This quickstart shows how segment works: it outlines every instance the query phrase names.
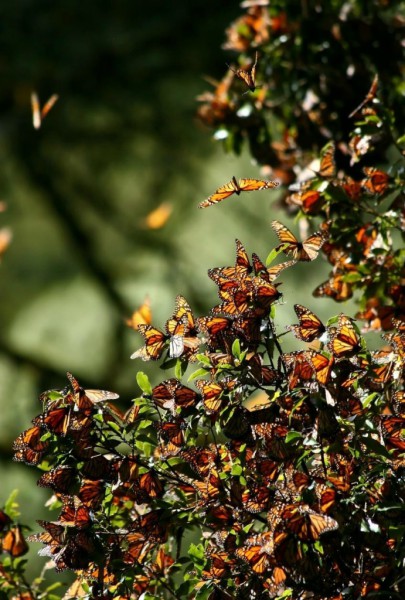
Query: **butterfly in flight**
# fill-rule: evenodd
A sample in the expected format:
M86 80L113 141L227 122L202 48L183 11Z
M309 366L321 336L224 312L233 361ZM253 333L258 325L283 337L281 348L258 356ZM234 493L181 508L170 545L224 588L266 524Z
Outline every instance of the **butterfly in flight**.
M34 91L31 95L31 105L32 111L33 125L35 129L39 129L41 126L43 120L57 101L59 97L57 94L53 94L44 105L41 110L39 99L37 94Z
M248 89L246 93L249 91L254 92L257 88L255 79L257 62L258 58L258 53L256 52L255 56L255 60L251 68L247 70L241 68L234 70L230 65L226 64L226 65L240 80L244 82Z
M312 261L317 258L319 251L327 238L326 234L320 231L316 232L310 236L303 242L299 242L293 234L288 228L278 221L274 220L271 224L281 243L277 248L277 250L283 246L285 246L283 249L286 254L292 255L295 260L302 261Z
M261 180L249 178L245 179L239 179L239 182L234 176L231 181L224 185L219 187L214 193L205 200L199 204L199 208L204 208L218 203L230 196L234 194L240 195L241 192L246 191L258 191L264 189L271 189L279 186L279 182L274 180Z

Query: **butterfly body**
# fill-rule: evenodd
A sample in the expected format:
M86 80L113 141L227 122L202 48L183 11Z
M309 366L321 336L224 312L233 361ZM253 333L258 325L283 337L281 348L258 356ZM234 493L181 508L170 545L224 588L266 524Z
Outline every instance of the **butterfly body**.
M256 70L258 55L256 51L255 60L250 70L246 70L241 68L235 70L227 64L228 68L246 85L249 91L253 92L257 89L255 77L256 75Z

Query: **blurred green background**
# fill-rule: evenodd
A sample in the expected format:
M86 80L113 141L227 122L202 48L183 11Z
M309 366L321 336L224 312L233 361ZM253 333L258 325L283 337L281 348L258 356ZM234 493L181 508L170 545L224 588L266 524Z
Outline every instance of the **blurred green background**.
M23 523L44 517L49 490L36 488L39 471L11 462L13 440L41 410L37 397L42 390L65 387L67 369L86 387L111 389L119 393L125 407L138 393L135 377L138 369L148 372L154 383L163 378L155 364L131 361L128 356L143 344L140 335L125 327L125 320L149 293L155 325L161 328L173 310L176 294L185 295L197 316L218 302L215 286L206 273L208 268L234 263L236 237L264 260L277 241L269 225L272 218L287 219L275 205L277 192L263 192L230 199L221 205L200 212L198 203L232 177L260 176L260 172L246 154L239 157L227 155L195 117L197 96L211 87L203 76L221 78L232 55L221 50L226 26L241 13L237 2L197 0L176 3L158 0L143 3L127 0L98 3L71 0L61 3L48 0L13 0L0 5L0 78L0 138L1 142L0 201L7 203L7 210L0 214L0 227L10 227L14 238L0 265L0 441L1 481L0 504L14 488L19 488ZM325 318L339 311L330 301L310 298L313 287L327 278L328 266L319 259L316 270L301 264L281 278L287 303L278 309L280 332L288 322L295 322L293 302L307 304ZM38 131L33 128L30 97L35 90L43 103L55 92L60 97ZM174 211L165 226L155 231L145 228L144 217L163 202L171 203Z

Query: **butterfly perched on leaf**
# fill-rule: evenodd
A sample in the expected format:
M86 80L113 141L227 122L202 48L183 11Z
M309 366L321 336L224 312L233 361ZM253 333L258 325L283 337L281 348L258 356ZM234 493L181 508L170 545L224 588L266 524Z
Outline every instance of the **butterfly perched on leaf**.
M281 243L277 248L277 250L282 248L285 253L292 256L295 260L302 261L312 261L316 259L321 248L327 238L326 234L322 232L317 232L308 237L305 241L299 242L291 231L284 225L278 221L273 220L271 224Z
M299 320L299 325L293 325L286 328L291 330L296 337L306 342L310 342L315 339L320 338L325 331L325 327L318 317L309 309L299 304L295 304L294 309Z
M205 200L199 204L199 208L204 208L218 203L230 196L234 194L238 195L242 192L246 191L257 191L265 189L271 189L279 186L279 182L274 180L261 180L250 178L237 180L234 176L230 182L220 187L210 196Z
M339 317L336 329L330 329L330 347L335 358L344 358L353 356L361 350L362 346L360 337L350 318L341 313Z
M244 84L248 87L248 91L254 92L257 88L256 83L256 69L258 57L257 51L255 55L255 60L251 68L247 70L240 68L235 70L231 66L227 64L227 67L235 74L237 78L244 82Z
M322 534L332 531L338 528L338 524L336 520L324 514L317 513L306 505L298 505L292 504L286 506L282 512L282 521L286 530L297 535L300 540L307 542L313 542L319 539Z
M326 148L321 157L319 170L316 173L316 175L324 179L333 179L336 175L336 168L335 157L334 159L336 149L335 145L332 141Z

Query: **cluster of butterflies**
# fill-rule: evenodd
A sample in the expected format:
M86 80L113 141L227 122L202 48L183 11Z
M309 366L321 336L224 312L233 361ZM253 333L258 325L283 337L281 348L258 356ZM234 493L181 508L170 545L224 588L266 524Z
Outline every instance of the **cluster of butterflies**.
M215 350L218 346L218 340L233 337L239 333L249 342L258 342L260 335L260 324L262 317L267 316L271 305L282 297L274 281L283 270L293 265L298 261L311 261L316 259L321 248L327 239L327 234L323 232L316 232L300 243L292 232L280 222L273 221L272 226L279 239L280 243L275 250L282 250L293 259L269 268L254 253L251 261L241 241L236 240L236 266L210 269L208 275L216 283L221 303L212 309L210 317L195 318L186 299L180 295L176 298L175 311L165 324L165 332L152 325L149 298L127 321L127 325L136 330L144 337L145 345L131 355L131 359L158 360L168 350L168 357L194 361L202 340L208 339L208 346Z

